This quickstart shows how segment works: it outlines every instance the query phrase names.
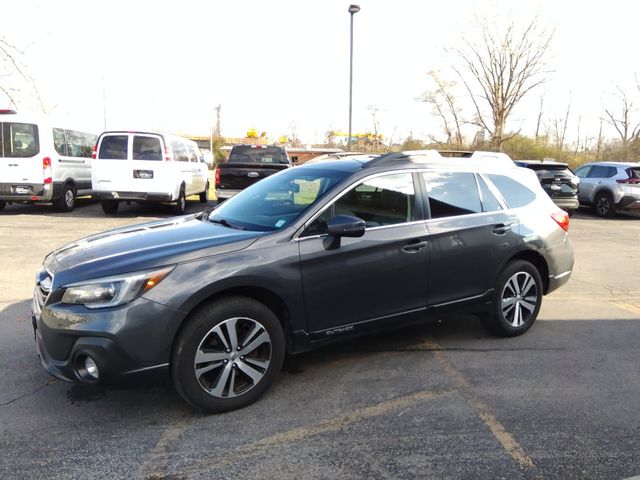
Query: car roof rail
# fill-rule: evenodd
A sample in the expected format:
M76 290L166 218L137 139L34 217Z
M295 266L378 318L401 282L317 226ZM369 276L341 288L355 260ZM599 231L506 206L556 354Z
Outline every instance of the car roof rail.
M363 168L369 168L377 166L401 163L416 164L442 163L455 164L469 164L478 165L478 163L482 163L486 165L516 167L513 161L507 154L500 152L474 151L460 151L416 150L410 151L396 152L382 155L369 161L364 164Z

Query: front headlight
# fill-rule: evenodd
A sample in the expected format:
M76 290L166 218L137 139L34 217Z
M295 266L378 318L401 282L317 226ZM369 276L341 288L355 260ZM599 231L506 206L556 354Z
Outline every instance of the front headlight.
M132 301L151 289L166 277L175 268L171 266L151 271L140 272L80 282L67 285L61 301L68 304L80 304L92 309L118 306Z

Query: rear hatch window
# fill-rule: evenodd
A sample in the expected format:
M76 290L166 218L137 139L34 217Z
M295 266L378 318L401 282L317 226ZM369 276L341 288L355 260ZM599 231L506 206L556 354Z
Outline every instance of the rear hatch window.
M2 122L1 127L2 141L0 145L0 156L7 158L29 158L37 155L40 151L38 129L37 125L33 124L9 122Z
M140 160L161 161L163 157L160 137L135 135L133 138L133 149L132 156L133 160Z
M126 160L128 157L128 135L107 135L102 138L98 155L98 159L121 160Z
M577 193L578 185L575 179L575 174L564 164L528 164L528 168L533 169L536 173L543 188L549 196L554 197L575 196Z
M266 147L244 146L236 146L232 148L229 158L228 157L227 163L240 163L263 164L288 164L289 162L285 150L280 147Z

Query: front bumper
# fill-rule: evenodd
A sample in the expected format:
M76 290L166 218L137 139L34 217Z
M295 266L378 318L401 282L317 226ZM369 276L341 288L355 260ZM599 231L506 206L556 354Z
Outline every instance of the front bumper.
M35 297L32 312L32 322L38 355L44 369L58 379L72 382L110 384L137 375L148 375L167 372L174 337L183 317L181 313L157 303L141 298L125 306L99 310L90 310L81 306L56 303L39 307ZM92 357L100 372L98 382L87 378L82 371L86 356Z
M159 192L137 192L115 191L94 191L91 192L92 198L99 200L133 201L165 202L176 201L172 194Z

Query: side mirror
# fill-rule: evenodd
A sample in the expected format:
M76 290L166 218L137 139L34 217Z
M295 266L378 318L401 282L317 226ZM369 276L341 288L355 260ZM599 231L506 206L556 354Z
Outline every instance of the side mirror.
M354 238L358 237L362 237L365 233L366 226L365 221L357 217L344 215L338 215L331 220L327 225L327 231L328 235L324 240L324 247L328 250L339 248L341 237L350 237Z

